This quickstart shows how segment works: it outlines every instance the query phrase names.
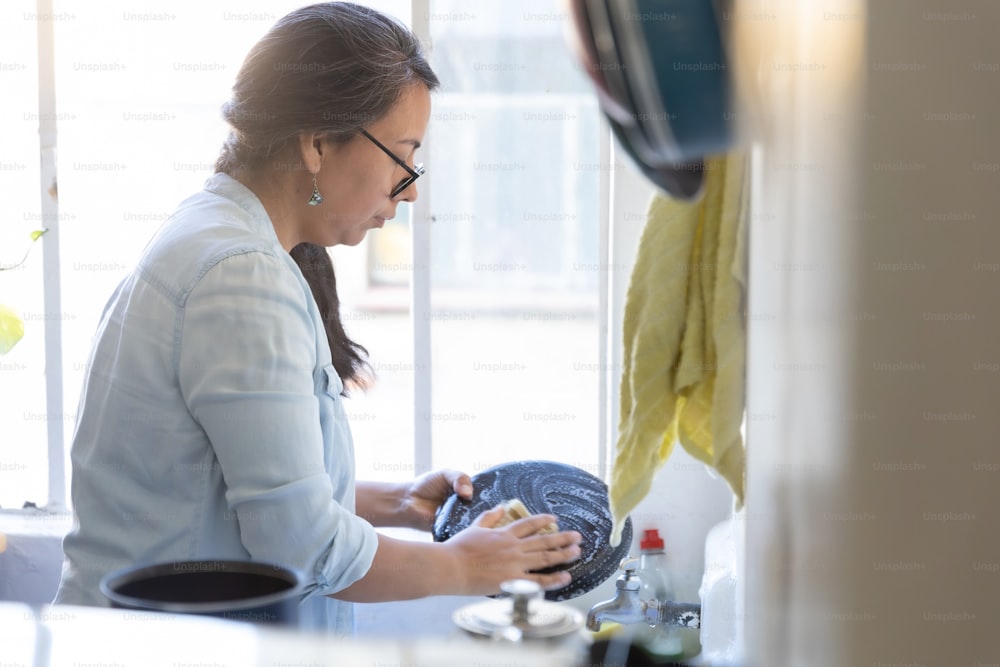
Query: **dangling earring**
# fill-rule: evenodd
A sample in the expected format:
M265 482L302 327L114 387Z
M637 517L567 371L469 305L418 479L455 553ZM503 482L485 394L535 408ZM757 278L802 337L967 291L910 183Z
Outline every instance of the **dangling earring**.
M315 206L323 202L324 199L322 195L319 193L317 185L317 175L313 173L313 191L310 198L307 203L311 206Z

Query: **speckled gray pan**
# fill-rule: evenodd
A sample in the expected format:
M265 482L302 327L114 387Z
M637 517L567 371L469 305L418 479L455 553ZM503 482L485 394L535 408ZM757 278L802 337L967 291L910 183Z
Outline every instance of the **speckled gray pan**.
M546 599L556 601L571 599L594 589L617 572L621 560L627 556L632 539L632 527L630 519L625 522L619 547L611 547L609 541L613 521L608 506L608 486L597 477L577 467L550 461L520 461L498 465L473 476L473 498L467 502L452 494L438 511L433 528L434 539L439 542L447 540L471 524L478 515L511 499L520 499L532 514L548 513L557 516L560 530L574 530L582 534L581 557L571 564L553 567L543 571L569 570L574 580L564 588L546 592Z

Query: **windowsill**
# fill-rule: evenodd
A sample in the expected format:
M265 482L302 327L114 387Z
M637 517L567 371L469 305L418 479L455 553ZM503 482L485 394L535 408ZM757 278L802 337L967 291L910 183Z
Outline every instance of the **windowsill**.
M0 600L16 601L31 604L45 604L51 602L58 586L62 564L62 539L72 527L72 515L67 512L48 512L37 509L0 510L0 532L3 544L0 553Z
M72 514L66 511L62 512L50 512L40 509L12 509L0 510L0 532L6 536L23 535L37 537L57 537L62 538L72 526Z
M5 535L9 542L12 537L21 536L40 538L50 537L62 539L72 527L72 514L68 512L48 512L36 509L24 509L22 510L0 510L0 534ZM408 528L377 528L379 532L394 538L399 539L428 542L432 540L430 533Z

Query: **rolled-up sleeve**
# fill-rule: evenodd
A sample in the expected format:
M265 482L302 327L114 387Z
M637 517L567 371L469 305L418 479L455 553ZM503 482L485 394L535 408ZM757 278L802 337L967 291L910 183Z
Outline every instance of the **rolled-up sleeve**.
M226 487L226 503L239 522L241 541L253 559L296 567L307 575L307 593L335 593L360 579L370 567L378 543L374 527L338 503L324 457L324 439L314 381L317 358L316 332L303 286L282 259L262 252L247 252L226 258L212 266L189 292L178 327L177 356L179 382L189 411L205 431L217 457Z

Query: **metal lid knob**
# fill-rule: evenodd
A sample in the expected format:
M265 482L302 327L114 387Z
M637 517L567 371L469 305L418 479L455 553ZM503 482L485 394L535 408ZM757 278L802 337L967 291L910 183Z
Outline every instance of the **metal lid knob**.
M512 597L512 623L516 624L529 622L530 614L529 606L531 601L542 597L542 590L539 584L533 581L524 579L516 579L502 582L500 587L502 592Z
M548 639L565 636L578 630L583 624L582 614L571 607L544 601L542 586L530 580L516 579L502 582L500 587L502 592L511 598L510 603L506 599L477 603L457 610L453 616L455 623L470 632L487 636L499 641L516 642L532 639Z

